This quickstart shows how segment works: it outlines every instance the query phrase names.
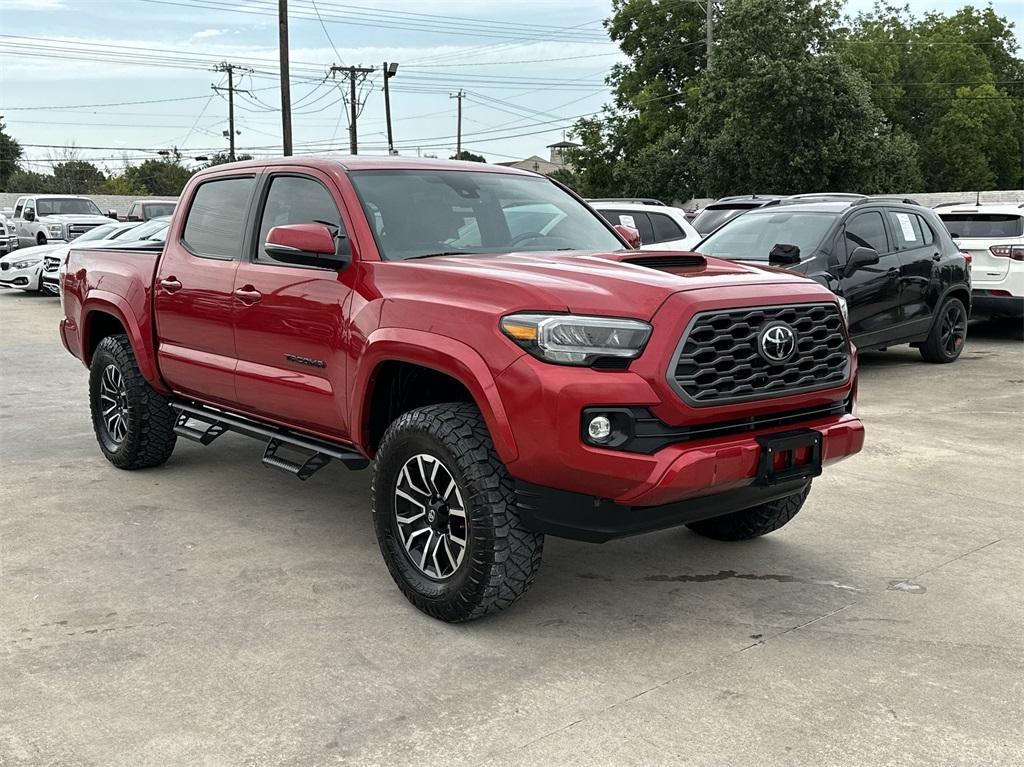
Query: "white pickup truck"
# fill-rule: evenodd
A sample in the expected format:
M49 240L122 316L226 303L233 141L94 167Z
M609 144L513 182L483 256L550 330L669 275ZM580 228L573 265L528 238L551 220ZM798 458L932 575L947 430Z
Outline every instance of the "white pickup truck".
M9 223L13 224L22 246L42 245L52 241L71 241L95 227L110 222L110 217L104 215L92 200L86 197L45 195L21 197L17 200L13 218Z

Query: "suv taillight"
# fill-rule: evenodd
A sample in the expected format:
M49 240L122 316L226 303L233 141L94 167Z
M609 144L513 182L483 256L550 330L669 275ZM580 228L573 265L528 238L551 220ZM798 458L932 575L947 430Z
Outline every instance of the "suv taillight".
M960 249L960 253L964 258L968 266L972 265L973 256L968 252Z
M998 257L1010 258L1011 260L1024 261L1024 245L994 245L989 248L992 255Z

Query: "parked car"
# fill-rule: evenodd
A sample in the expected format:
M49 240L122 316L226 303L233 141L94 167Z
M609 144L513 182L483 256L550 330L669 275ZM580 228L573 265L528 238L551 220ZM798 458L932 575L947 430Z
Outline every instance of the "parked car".
M989 316L1024 317L1024 205L983 203L953 203L938 206L939 216L960 248L972 257L972 316Z
M16 202L13 221L22 246L43 245L50 241L72 241L97 226L110 223L110 218L102 214L94 202L88 197L41 195L20 197Z
M754 195L724 197L709 204L693 219L692 225L702 236L706 236L727 222L747 211L761 207L775 200L784 199L778 195Z
M685 251L690 250L700 241L701 236L686 218L682 210L655 201L649 202L632 202L594 199L587 202L613 225L621 225L639 231L642 250L668 250Z
M862 199L851 202L785 202L745 213L714 232L697 246L697 251L708 256L784 267L820 282L845 300L849 318L849 332L859 349L878 349L909 342L928 362L943 363L956 361L964 346L971 303L970 271L967 261L933 210L918 205L888 200Z
M19 247L20 241L17 235L14 225L4 215L0 215L0 256L10 253Z
M169 216L173 213L177 203L175 200L156 200L146 199L136 201L131 204L126 217L126 221L148 221L155 218Z
M162 242L170 220L168 216L146 222L126 222L114 225L115 230L103 236L97 236L85 241L93 232L88 233L69 245L66 244L44 255L42 267L40 290L55 295L59 294L59 269L71 249L88 249L108 246L112 244L117 246L141 240L151 240Z
M106 224L95 227L75 240L73 244L61 241L19 249L16 253L0 258L0 287L15 288L30 292L46 290L43 273L45 262L48 257L59 259L71 247L85 247L92 243L117 238L138 225L113 222L108 220Z
M537 574L545 534L595 541L683 524L716 540L741 540L771 532L794 518L822 467L861 450L864 429L855 414L856 366L836 296L810 279L751 265L631 249L613 226L548 178L507 167L399 157L355 157L339 160L286 158L235 163L199 171L186 185L163 246L139 243L119 249L71 250L62 279L62 343L90 368L89 396L99 449L116 468L137 469L165 463L180 436L207 445L227 430L264 440L264 463L305 479L333 459L358 469L373 461L372 504L378 544L396 585L419 610L445 621L469 620L506 608L524 594ZM556 206L562 217L547 231L510 234L505 208Z

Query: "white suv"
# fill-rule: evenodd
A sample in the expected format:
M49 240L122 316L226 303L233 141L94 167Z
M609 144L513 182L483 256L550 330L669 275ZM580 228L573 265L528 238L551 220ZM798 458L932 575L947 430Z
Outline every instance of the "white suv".
M688 251L693 249L702 237L687 219L683 210L663 204L655 200L611 199L590 199L588 203L613 225L623 225L639 231L641 241L641 250L677 251Z
M1024 205L988 203L954 203L937 206L937 211L958 246L972 257L972 316L1024 316Z

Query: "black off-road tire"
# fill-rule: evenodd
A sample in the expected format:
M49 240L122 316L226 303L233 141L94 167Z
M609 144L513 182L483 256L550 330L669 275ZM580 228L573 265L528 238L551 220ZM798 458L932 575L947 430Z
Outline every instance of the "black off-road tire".
M445 403L415 409L400 416L387 429L373 463L371 491L376 538L392 578L409 601L425 614L447 622L463 622L501 611L520 599L533 583L541 563L544 536L526 528L519 517L514 484L497 455L482 416L474 405L463 403ZM425 454L439 460L458 485L466 510L466 548L460 565L446 578L430 578L413 563L402 542L396 515L396 493L402 468L412 457Z
M38 246L42 246L47 244L47 239L45 235L41 233L39 233L36 238L36 242Z
M153 467L163 464L172 454L176 441L176 435L173 430L176 418L168 399L153 389L142 376L127 336L113 335L102 339L95 352L90 367L90 406L94 430L101 450L108 461L118 468L129 470ZM113 440L103 422L100 392L104 371L113 364L123 378L127 415L126 435L119 441Z
M738 541L758 537L779 529L792 520L800 510L809 494L811 486L809 482L805 489L796 494L734 513L688 524L688 528L697 533L706 537L722 541Z
M919 351L923 359L929 363L942 364L950 363L957 360L966 344L968 315L963 303L957 298L951 297L944 301L934 320L933 325L925 342L920 345ZM953 333L959 332L959 342L951 344L949 336L951 322L957 326Z

